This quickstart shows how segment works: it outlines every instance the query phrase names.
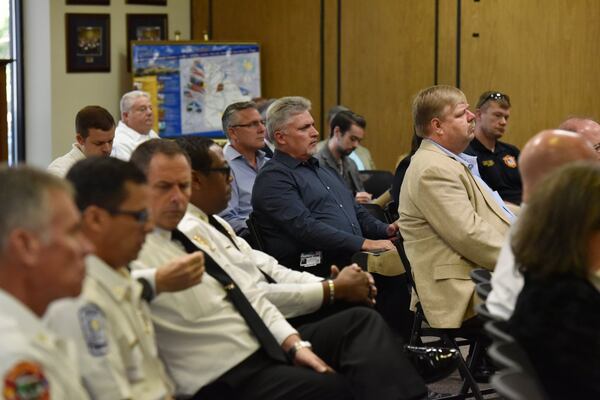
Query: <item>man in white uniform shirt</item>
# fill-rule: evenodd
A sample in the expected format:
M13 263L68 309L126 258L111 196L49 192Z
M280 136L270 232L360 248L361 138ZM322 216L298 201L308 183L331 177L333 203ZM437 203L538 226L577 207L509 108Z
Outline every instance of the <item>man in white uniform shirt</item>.
M579 160L596 160L597 156L592 145L583 134L559 130L544 130L529 140L524 147L519 158L520 168L523 184L523 208L540 181L550 173L562 165ZM512 315L519 295L524 285L524 278L516 266L510 243L512 227L502 247L492 278L492 290L486 299L486 305L490 313L503 320L508 320Z
M118 124L115 133L112 155L117 158L128 161L132 153L139 144L153 138L158 138L158 134L152 129L154 122L154 115L150 97L148 93L136 90L124 94L120 102L121 119Z
M111 155L113 141L115 134L115 122L111 114L105 109L99 106L86 106L77 113L75 122L76 134L76 142L72 144L72 149L66 154L56 159L48 166L47 171L61 177L65 176L72 165L81 160L91 156L98 156L107 157Z
M12 169L1 169L0 175L0 258L0 399L88 399L87 395L80 382L75 350L70 343L46 330L40 319L50 302L60 298L76 296L80 293L85 272L84 258L93 248L83 235L80 228L81 218L72 199L72 189L65 181L49 174L26 167L19 167Z
M131 163L113 158L90 158L76 164L68 173L67 179L72 182L76 191L76 202L83 214L83 231L96 247L94 255L87 258L87 275L82 294L76 302L63 301L53 305L46 315L47 324L61 335L73 338L78 347L82 375L86 387L94 399L170 399L174 388L157 356L156 344L148 306L140 297L143 287L129 276L127 265L136 258L147 234L154 227L147 212L148 188L144 174ZM185 256L187 262L196 265L196 273L182 289L198 283L202 274L202 254Z
M315 348L313 353L310 343L301 340L299 333L287 323L282 314L265 298L262 290L251 285L252 279L212 248L208 240L205 245L210 251L205 254L206 270L202 283L182 292L165 294L156 298L151 305L152 316L156 329L159 352L176 384L177 394L199 398L225 398L222 391L228 391L232 399L299 399L316 398L339 399L404 399L421 398L427 392L424 384L404 358L396 357L401 350L382 333L359 329L364 324L377 323L378 317L368 309L360 308L345 311L328 318L329 322L319 322L300 329L302 336L312 341ZM172 141L152 140L140 145L132 156L132 161L146 172L151 193L150 210L158 226L148 237L138 260L151 268L198 247L176 228L185 213L191 192L192 175L188 155ZM376 348L363 347L366 338L377 343ZM286 352L293 365L283 357Z
M236 235L232 227L223 219L216 215L226 207L231 191L231 175L221 147L208 138L196 137L182 137L175 140L190 156L192 168L192 192L187 211L178 228L200 247L204 247L208 241L215 245L218 252L227 258L229 262L250 275L255 283L265 290L267 297L288 319L294 317L312 313L335 302L342 301L372 305L376 290L368 273L364 272L356 265L344 268L340 273L336 267L332 267L334 279L326 280L306 272L295 271L279 264L276 259L263 252L252 249L246 241Z

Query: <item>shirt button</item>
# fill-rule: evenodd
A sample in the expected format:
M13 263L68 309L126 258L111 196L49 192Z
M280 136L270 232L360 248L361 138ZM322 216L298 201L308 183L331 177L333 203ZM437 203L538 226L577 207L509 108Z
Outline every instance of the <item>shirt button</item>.
M325 189L330 190L330 187L328 186L325 187L327 188Z
M341 204L339 204L340 208L343 208L343 205Z

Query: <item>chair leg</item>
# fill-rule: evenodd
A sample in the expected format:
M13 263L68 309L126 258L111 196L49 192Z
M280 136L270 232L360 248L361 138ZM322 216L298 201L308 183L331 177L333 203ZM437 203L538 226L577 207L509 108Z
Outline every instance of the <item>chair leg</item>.
M422 346L423 344L421 338L421 328L423 320L423 316L419 311L418 308L415 312L415 316L413 320L413 324L409 341L409 344L415 346Z
M463 381L460 392L459 393L465 398L469 398L469 388L473 397L478 400L484 400L478 385L473 376L470 370L470 367L461 355L459 358L459 364L458 368ZM459 347L454 339L453 339L448 335L443 335L442 339L446 346L454 348L459 349ZM469 347L471 348L473 345L472 343Z

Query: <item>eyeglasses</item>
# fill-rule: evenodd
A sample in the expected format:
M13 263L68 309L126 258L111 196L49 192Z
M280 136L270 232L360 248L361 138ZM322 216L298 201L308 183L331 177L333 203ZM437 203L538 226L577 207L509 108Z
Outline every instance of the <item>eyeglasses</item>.
M245 124L241 124L231 125L230 127L234 128L237 127L241 127L248 128L253 127L251 128L258 129L261 125L264 126L265 126L266 121L262 120L258 120L260 121L254 121L250 123Z
M222 173L225 177L225 178L229 178L231 173L231 167L227 166L223 167L213 168L207 168L202 170L202 171L207 172L218 172Z
M107 210L108 213L114 216L117 215L124 215L132 217L135 221L141 224L146 223L149 219L149 215L148 211L144 209L144 210L139 211L117 210Z

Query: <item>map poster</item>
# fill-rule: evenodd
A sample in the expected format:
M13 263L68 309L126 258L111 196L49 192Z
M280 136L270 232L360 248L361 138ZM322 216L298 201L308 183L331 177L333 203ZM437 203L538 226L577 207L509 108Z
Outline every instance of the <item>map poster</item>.
M224 137L220 117L228 104L261 96L259 44L230 44L203 42L176 42L133 42L132 51L132 68L135 86L141 89L152 87L155 113L157 120L157 131L161 137L176 137L182 135L199 135L213 137Z

